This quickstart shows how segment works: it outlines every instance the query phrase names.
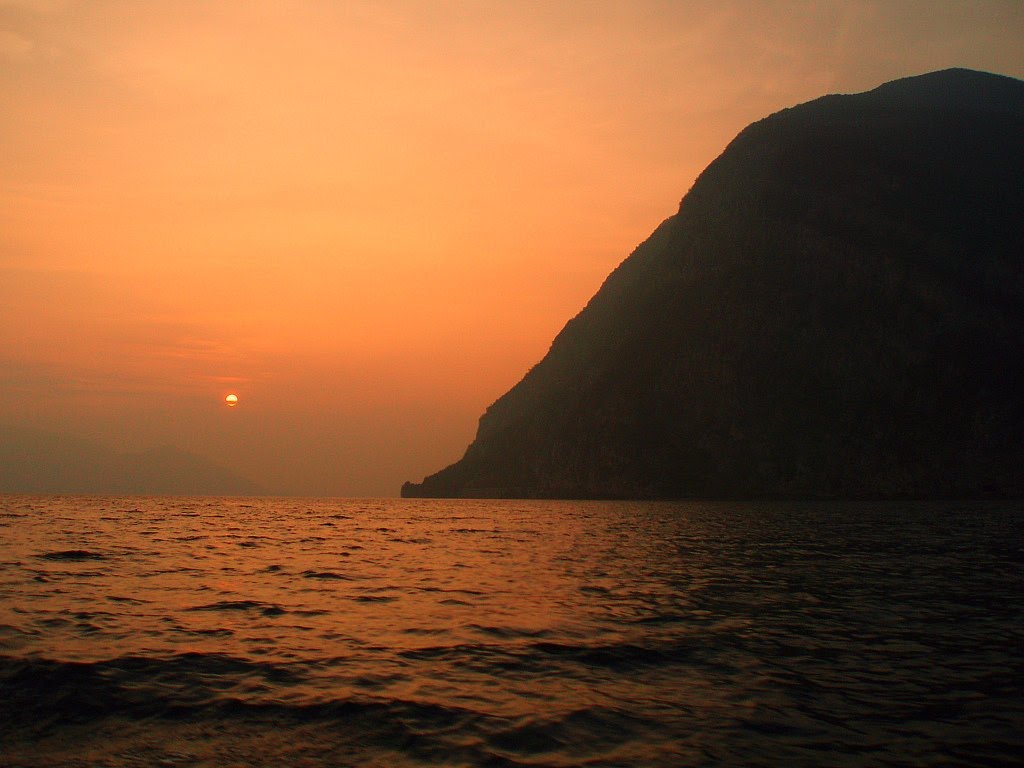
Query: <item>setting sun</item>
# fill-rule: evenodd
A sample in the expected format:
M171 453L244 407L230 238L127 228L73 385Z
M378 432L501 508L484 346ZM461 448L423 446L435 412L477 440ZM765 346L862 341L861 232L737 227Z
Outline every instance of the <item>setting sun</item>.
M238 403L238 399L237 395L233 394L228 394L225 398L225 403L230 407L235 407Z

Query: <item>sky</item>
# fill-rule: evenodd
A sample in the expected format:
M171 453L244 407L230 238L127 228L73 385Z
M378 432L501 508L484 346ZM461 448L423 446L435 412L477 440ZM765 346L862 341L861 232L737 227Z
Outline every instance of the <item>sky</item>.
M169 446L220 464L276 495L387 496L460 458L484 410L542 358L555 335L598 289L606 276L667 216L700 173L744 126L773 112L827 93L863 91L900 77L959 65L1024 78L1024 4L1007 1L579 1L202 2L187 0L0 0L0 447L16 462L24 441L49 439L127 453Z

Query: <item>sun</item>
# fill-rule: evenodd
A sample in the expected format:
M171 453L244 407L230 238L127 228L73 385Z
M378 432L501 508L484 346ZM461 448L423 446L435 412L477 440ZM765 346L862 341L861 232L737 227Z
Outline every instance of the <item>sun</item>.
M224 400L227 406L232 407L236 406L238 403L238 397L235 393L231 393L226 396Z

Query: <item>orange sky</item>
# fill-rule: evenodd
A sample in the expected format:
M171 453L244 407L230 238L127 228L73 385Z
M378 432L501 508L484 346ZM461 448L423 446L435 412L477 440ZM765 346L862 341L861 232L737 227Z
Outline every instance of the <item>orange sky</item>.
M403 479L417 480L460 457L484 408L518 380L618 263L668 215L696 176L743 126L766 114L828 92L861 91L893 78L956 65L1024 77L1024 5L1013 2L600 2L253 2L0 0L0 440L8 426L72 435L128 450L168 443L231 466L277 493L395 496ZM221 404L228 390L242 399L234 410Z

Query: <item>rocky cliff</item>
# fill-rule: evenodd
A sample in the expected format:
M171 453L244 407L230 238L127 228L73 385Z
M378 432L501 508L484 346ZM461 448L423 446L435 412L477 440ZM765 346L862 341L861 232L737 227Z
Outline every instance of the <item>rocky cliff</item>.
M477 435L461 460L416 484L404 484L403 496L559 497L563 498L1024 496L1024 81L966 70L947 70L888 83L865 94L831 95L772 115L746 128L698 178L678 209L612 273L583 311L565 326L542 361L481 417Z

